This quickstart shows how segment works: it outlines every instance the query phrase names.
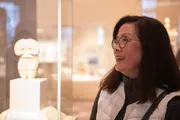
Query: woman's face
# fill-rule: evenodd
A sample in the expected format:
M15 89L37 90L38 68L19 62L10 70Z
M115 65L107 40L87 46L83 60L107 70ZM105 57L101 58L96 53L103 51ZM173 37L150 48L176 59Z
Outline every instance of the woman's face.
M113 49L116 62L115 69L119 71L125 75L126 75L131 78L133 78L137 77L142 54L141 49L141 44L139 40L138 39L136 31L134 24L128 23L126 23L120 27L115 41L116 41L113 46ZM126 42L127 40L127 44ZM120 42L120 46L119 44Z

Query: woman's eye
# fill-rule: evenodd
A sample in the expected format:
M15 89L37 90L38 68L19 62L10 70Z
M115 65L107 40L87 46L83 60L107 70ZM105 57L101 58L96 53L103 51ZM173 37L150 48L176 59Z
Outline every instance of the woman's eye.
M123 41L128 41L128 39L127 38L123 38Z
M126 37L122 37L121 40L123 42L127 42L128 40L128 38Z

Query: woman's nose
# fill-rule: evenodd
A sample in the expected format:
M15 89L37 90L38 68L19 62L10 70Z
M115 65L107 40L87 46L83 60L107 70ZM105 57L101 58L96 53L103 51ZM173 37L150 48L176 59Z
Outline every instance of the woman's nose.
M122 51L122 48L118 45L116 44L114 47L114 51Z

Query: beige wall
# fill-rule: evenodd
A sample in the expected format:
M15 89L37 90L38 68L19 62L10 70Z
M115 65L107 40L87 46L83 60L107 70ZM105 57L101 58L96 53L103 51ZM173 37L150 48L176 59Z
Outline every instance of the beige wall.
M83 26L100 25L98 24L105 25L111 25L115 23L121 16L128 14L138 14L140 13L139 0L112 0L114 1L105 0L62 0L61 6L62 8L62 17L61 22L62 20L62 26L66 26L70 25L77 26ZM58 0L50 0L52 1L46 0L37 0L37 27L39 28L43 28L45 33L48 35L54 35L54 31L55 33L57 32L53 30L57 27L57 23L58 15L57 17L58 11Z
M57 30L58 18L57 14L58 16L58 0L36 0L37 6L36 5L37 11L37 28L45 29L44 30L43 36L45 37L56 38L57 36Z
M81 26L86 25L84 26L91 25L98 25L100 24L104 26L113 24L122 16L128 14L139 14L140 12L140 8L139 4L140 0L101 0L74 0L73 3L73 25L76 26Z

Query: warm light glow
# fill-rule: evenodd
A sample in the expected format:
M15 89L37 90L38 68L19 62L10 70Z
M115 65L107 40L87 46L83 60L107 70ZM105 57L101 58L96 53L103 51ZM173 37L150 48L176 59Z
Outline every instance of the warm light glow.
M164 20L165 24L164 25L168 31L169 28L170 29L171 26L170 21L170 20L167 16Z
M44 33L44 29L43 28L39 28L36 30L37 34L41 34Z
M165 23L170 23L170 19L167 17L164 19Z

